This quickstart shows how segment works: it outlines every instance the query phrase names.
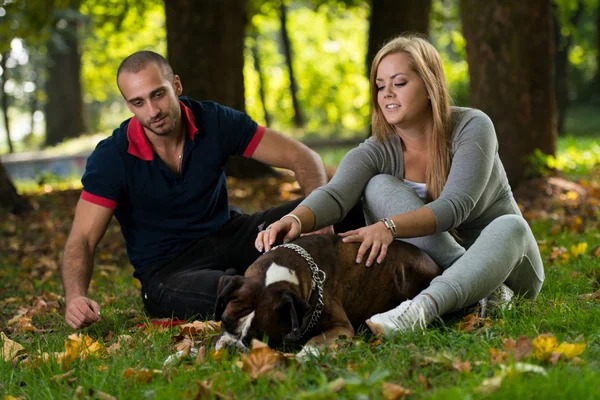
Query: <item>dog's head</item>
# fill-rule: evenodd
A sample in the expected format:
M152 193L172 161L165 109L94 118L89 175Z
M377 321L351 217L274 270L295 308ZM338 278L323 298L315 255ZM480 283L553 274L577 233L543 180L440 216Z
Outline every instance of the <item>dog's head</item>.
M234 343L238 347L246 347L253 338L262 339L266 337L270 345L275 346L281 343L285 339L298 339L299 331L302 324L302 320L309 306L286 282L279 282L266 286L264 282L242 276L222 276L219 282L218 295L215 310L215 318L222 321L221 327L222 335L217 346L219 348L228 343Z

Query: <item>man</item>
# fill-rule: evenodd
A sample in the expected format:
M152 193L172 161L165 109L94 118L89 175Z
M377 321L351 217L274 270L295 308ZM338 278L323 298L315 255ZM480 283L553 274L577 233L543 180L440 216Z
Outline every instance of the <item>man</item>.
M121 226L130 260L135 269L134 276L141 281L143 302L150 315L183 318L194 315L210 316L213 311L219 277L223 275L243 274L245 270L260 254L253 246L258 231L284 216L299 203L293 202L251 216L229 208L223 167L230 155L239 154L275 167L293 170L305 194L326 183L326 174L320 157L304 145L268 128L260 127L245 114L212 102L199 102L182 96L182 83L163 57L153 52L141 51L131 55L122 62L117 73L117 85L134 117L122 123L110 137L100 142L89 158L82 181L83 191L76 208L73 226L65 247L61 272L66 302L65 321L74 329L82 328L99 320L100 306L86 294L92 276L94 251L114 214Z

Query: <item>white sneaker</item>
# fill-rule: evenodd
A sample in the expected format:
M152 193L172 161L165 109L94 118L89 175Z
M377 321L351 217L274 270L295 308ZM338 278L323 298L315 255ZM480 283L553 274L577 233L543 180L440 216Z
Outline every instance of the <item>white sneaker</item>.
M428 302L428 300L422 297L417 300L407 300L403 302L397 307L384 313L374 315L365 322L375 335L382 335L388 338L393 337L394 335L409 331L415 331L424 330L427 324L431 322L435 318L435 314Z
M512 307L511 301L514 296L514 291L504 284L502 284L497 288L487 297L481 300L480 303L481 309L480 313L480 317L485 317L487 314L495 312L499 310L511 309Z

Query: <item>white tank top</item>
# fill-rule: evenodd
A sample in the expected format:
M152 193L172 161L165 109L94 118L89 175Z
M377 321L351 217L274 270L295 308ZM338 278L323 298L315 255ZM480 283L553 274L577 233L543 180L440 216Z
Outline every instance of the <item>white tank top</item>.
M425 183L415 182L405 179L404 178L404 182L415 191L421 200L425 202L426 200L426 185Z

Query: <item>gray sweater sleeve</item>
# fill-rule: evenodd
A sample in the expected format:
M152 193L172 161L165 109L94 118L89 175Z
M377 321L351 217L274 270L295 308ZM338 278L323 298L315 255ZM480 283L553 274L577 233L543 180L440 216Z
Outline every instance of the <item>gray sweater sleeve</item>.
M431 202L426 205L434 214L436 221L436 232L446 231L457 227L466 220L479 201L485 189L489 186L495 161L498 151L498 144L493 123L485 113L474 109L467 109L455 126L452 137L451 150L452 161L448 179L438 199Z
M384 171L384 165L390 165L391 161L389 156L373 138L369 138L358 147L348 152L341 161L333 177L329 183L313 191L300 205L310 208L315 216L315 225L313 229L317 230L338 222L343 219L350 210L358 201L362 197L365 186L372 177Z

